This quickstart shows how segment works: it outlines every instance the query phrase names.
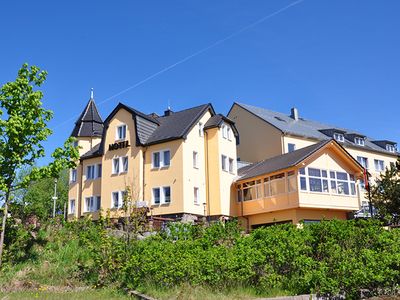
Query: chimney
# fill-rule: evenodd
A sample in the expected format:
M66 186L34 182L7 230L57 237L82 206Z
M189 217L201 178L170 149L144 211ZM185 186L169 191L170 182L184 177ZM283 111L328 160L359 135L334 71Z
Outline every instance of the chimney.
M297 108L293 107L292 109L291 107L291 113L290 117L295 120L297 121L299 117L298 111Z
M167 110L164 111L164 116L171 116L169 115L173 114L173 112L170 108L169 106L167 109Z

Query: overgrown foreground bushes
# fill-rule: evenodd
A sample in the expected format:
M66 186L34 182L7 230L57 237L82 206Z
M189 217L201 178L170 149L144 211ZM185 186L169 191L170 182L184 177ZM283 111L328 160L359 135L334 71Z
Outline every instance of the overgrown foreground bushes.
M373 294L394 292L398 287L400 280L400 230L385 230L379 223L372 221L324 221L317 224L305 225L301 230L292 225L281 225L258 229L247 235L242 235L236 222L230 222L225 224L217 223L210 226L195 226L176 223L169 226L165 231L142 240L120 238L110 235L105 221L94 223L86 220L64 224L57 229L53 228L47 232L48 240L44 248L37 247L36 256L45 256L49 265L54 260L60 260L64 276L98 286L117 286L123 288L136 289L147 286L156 286L171 289L181 285L201 286L220 291L233 289L239 287L256 291L260 295L267 294L272 290L279 290L291 294L315 293L328 296L343 294L348 298L360 298L360 291ZM9 264L16 264L21 257L15 261L8 255Z

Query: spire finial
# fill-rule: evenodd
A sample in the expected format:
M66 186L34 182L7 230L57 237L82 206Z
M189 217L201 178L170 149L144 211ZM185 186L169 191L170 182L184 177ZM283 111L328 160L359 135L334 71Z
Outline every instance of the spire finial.
M94 95L93 88L91 88L90 99L94 99Z

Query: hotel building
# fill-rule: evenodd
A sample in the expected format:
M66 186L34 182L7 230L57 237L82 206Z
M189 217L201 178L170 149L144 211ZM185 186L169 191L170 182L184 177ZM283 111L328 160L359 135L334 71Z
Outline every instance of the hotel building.
M109 210L111 217L122 217L122 208L127 191L137 205L147 207L151 217L165 220L206 217L213 219L221 217L238 217L248 229L281 222L317 221L326 218L346 219L351 212L358 211L364 204L364 192L362 188L363 168L365 164L374 176L397 159L394 142L372 140L361 134L303 119L298 116L297 110L293 109L290 116L242 104L234 103L227 117L216 113L210 103L174 112L169 109L162 115L142 113L122 103L118 104L108 117L103 121L98 112L92 96L76 123L72 133L80 147L80 159L76 169L71 171L69 194L69 219L90 215L94 220Z
M120 102L103 123L93 99L91 98L76 123L72 133L80 147L80 160L76 169L71 171L69 194L69 218L90 215L96 220L101 208L104 214L109 210L112 217L120 217L126 191L130 192L130 197L137 205L149 207L152 217L179 219L186 215L195 219L200 216L218 217L231 215L231 186L237 174L236 146L238 134L232 121L220 114L216 114L211 104L206 104L176 112L167 109L162 116L155 114L144 114Z

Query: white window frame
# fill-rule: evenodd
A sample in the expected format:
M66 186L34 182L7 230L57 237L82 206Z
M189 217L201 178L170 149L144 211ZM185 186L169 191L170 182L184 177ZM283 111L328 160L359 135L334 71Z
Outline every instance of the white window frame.
M86 180L93 180L95 179L96 171L95 173L96 169L96 165L87 165L86 168Z
M118 157L114 157L112 160L112 174L114 175L118 175L120 172L120 158Z
M226 124L222 124L222 129L221 127L222 131L222 137L225 139L229 138L228 137L227 129L227 125Z
M101 199L101 197L99 196L88 196L90 197L85 197L84 201L84 211L85 213L90 212L95 212L99 210L101 205L100 203ZM89 200L89 204L88 202Z
M70 199L69 202L69 214L75 214L76 204L76 200L74 199ZM73 206L72 204L73 202Z
M394 153L396 152L396 148L395 145L390 144L386 144L386 150L390 152Z
M232 130L230 126L228 124L227 127L227 137L230 142L232 139Z
M120 173L127 173L129 169L129 160L128 156L122 156L124 157L120 157ZM124 161L126 161L126 169L125 166Z
M70 183L75 183L77 180L77 169L71 169L70 178Z
M333 135L334 139L340 142L344 142L344 135L341 133L335 132Z
M365 146L365 139L360 137L355 137L354 139L354 143L357 145L361 146Z
M123 204L123 196L124 198L125 191L115 191L111 192L111 208L114 209L118 209L122 208ZM114 195L118 195L118 205L116 208L114 200Z
M163 205L170 204L172 200L172 190L171 186L162 186L158 187L153 187L152 190L152 204L155 205ZM155 200L155 190L158 190L159 192L159 203L156 203ZM166 201L166 196L165 189L166 189L169 188L170 196L169 201Z
M197 151L193 151L193 157L192 155L193 163L193 168L198 169L199 167L199 153Z
M156 151L152 152L151 158L152 160L151 165L152 163L152 169L154 169L167 168L171 166L171 153L170 149L163 149L165 150ZM157 152L159 156L159 166L155 166L154 161L155 163L154 157ZM166 152L169 152L169 164L165 164L164 157Z
M199 137L203 137L204 135L204 124L201 122L199 122L198 125Z
M375 171L380 172L384 171L385 169L385 164L384 160L376 159L374 159L374 161Z
M228 172L228 165L227 161L228 163L227 158L228 158L227 156L222 154L221 157L221 166L222 170Z
M233 174L235 173L234 168L234 159L229 157L228 160L228 169L229 173Z
M357 160L364 168L369 169L369 162L367 157L359 156L357 156Z
M126 124L121 124L116 127L116 136L115 140L117 141L121 141L126 139L127 128ZM121 133L123 133L123 136L120 136L120 132L119 133L120 128L125 128Z
M200 191L199 187L194 187L193 192L194 192L193 197L194 195L194 204L196 205L200 205Z

